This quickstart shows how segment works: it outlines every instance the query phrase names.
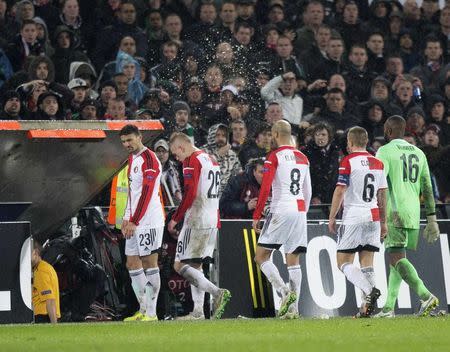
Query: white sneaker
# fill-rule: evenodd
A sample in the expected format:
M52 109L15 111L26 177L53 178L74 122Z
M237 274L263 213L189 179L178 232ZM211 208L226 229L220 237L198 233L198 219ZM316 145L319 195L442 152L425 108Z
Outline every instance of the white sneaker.
M374 318L395 318L395 314L394 310L392 310L385 312L382 309L380 312L372 316Z
M196 312L194 311L184 316L178 317L177 316L176 320L185 321L200 320L204 320L205 318L203 312Z

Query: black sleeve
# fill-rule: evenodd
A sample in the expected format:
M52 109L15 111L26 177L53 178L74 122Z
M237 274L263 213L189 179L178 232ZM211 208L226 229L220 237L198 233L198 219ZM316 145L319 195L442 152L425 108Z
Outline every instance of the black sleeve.
M231 178L230 179L225 188L220 199L219 206L220 211L223 218L247 218L251 217L251 212L248 210L247 203L240 201L240 194L242 187L242 181L243 175L238 175Z

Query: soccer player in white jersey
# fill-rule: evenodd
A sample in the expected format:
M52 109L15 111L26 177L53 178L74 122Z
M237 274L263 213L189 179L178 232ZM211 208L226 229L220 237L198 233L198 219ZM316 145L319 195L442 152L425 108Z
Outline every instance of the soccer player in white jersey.
M207 279L201 270L202 260L207 257L212 257L220 224L219 208L220 168L217 162L208 154L195 147L189 137L182 133L174 133L170 139L170 150L177 160L183 162L184 192L181 203L168 225L168 231L173 234L177 233L175 227L184 217L184 222L178 238L177 249L174 265L174 269L181 275L190 282L192 295L194 303L194 311L186 318L195 319L204 319L203 305L205 292L211 293L214 300L214 319L220 319L231 296L228 290L219 288Z
M259 224L267 198L272 189L272 197L270 207L270 212L261 231L256 251L255 260L276 291L281 294L282 300L278 316L284 318L298 318L298 301L302 276L299 260L300 253L306 252L307 242L307 231L306 214L309 207L311 196L311 184L308 158L291 145L291 125L287 122L282 120L276 122L272 128L272 139L276 149L269 154L264 165L263 178L257 204L253 218L253 227L256 232L260 232ZM279 249L282 245L284 249L289 275L289 286L284 282L280 275L278 270L271 260L273 250Z
M380 292L375 286L375 278L373 266L374 252L378 252L381 245L381 239L387 234L386 217L386 199L387 183L382 162L367 152L368 134L364 128L356 126L349 130L347 138L347 149L350 154L343 158L340 164L338 181L333 196L329 219L329 232L338 235L337 252L337 265L351 283L362 290L364 299L362 307L356 317L369 317L373 311ZM336 232L336 217L342 205L343 207L342 224ZM355 253L359 253L360 269L353 264Z
M156 308L157 300L160 289L160 277L158 263L158 253L161 247L164 227L164 214L162 204L160 200L159 193L161 174L161 165L154 152L143 145L141 133L135 125L125 125L120 132L120 138L125 149L129 152L128 165L128 173L129 185L127 203L123 219L122 232L126 240L125 253L127 257L126 265L130 275L134 292L140 304L140 310L131 317L125 319L125 321L157 321Z

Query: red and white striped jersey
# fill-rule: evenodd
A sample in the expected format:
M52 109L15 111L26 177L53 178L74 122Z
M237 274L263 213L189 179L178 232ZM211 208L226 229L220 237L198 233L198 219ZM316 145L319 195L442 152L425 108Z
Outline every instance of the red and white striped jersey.
M181 221L184 215L184 227L200 229L215 228L220 227L219 208L220 172L220 168L217 162L208 154L202 151L196 151L188 158L183 162L184 192L182 201L172 218L177 222Z
M379 189L387 188L387 183L384 171L383 163L378 159L367 152L356 152L348 155L342 159L339 169L339 175L337 185L347 187L344 197L343 206L343 217L342 215L343 224L356 224L360 223L380 220L379 209L377 203L377 193Z
M127 204L125 211L124 220L128 220L139 226L148 226L154 228L163 227L165 222L163 207L159 196L159 192L161 175L161 165L154 152L145 147L142 151L135 155L131 154L128 160L128 176L129 184Z
M263 209L272 188L272 197L270 207L270 213L308 212L311 195L311 183L309 167L309 162L306 156L298 150L291 146L281 146L269 154L264 165L263 178L256 208L254 212L254 219L257 220L261 218Z

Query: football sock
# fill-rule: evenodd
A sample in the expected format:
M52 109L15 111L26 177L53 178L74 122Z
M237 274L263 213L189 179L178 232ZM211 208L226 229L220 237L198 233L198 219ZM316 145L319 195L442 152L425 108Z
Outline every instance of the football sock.
M413 289L420 298L420 299L425 300L429 298L431 294L425 286L422 281L419 277L416 270L410 261L406 258L402 258L397 262L396 267L397 271L401 276L404 281Z
M341 266L341 270L345 275L349 281L357 287L361 289L366 295L370 294L372 290L372 286L360 269L353 264L351 263L345 263Z
M159 268L150 268L145 270L145 274L147 278L148 282L146 286L146 298L147 302L146 306L148 311L146 312L149 317L153 317L156 316L156 311L157 301L161 285Z
M371 286L374 287L376 286L375 277L374 267L364 267L360 269L362 270L361 271L369 282L370 282ZM365 295L362 291L361 298L362 296L362 298L363 303L365 299Z
M289 275L289 282L290 290L296 292L297 296L296 302L290 306L289 311L292 312L298 312L298 305L300 294L302 275L302 273L300 265L297 265L293 266L289 266L287 267Z
M197 312L203 314L204 314L204 305L205 291L202 290L195 286L191 284L191 292L192 298L194 305L193 312ZM201 273L203 272L199 270L197 270Z
M217 297L221 290L206 278L203 273L196 269L188 265L184 265L181 269L179 273L194 286L203 291L205 291Z
M146 311L145 296L145 288L148 281L144 273L143 267L139 269L135 270L129 270L129 274L131 279L131 284L136 297L140 306L140 312L144 315Z
M274 264L270 261L264 261L260 266L261 271L263 272L269 281L275 289L277 291L282 294L283 297L289 293L289 289L281 277L278 270Z
M392 311L394 310L400 287L402 281L402 277L401 276L394 266L390 265L390 269L388 285L388 289L386 302L383 309L384 312Z

